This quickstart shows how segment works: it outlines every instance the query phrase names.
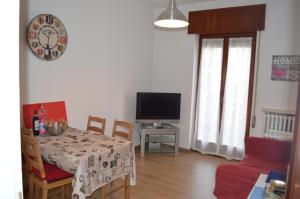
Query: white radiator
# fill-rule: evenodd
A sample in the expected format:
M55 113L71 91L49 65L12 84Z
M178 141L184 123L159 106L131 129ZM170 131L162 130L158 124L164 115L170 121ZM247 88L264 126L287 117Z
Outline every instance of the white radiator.
M264 136L267 137L282 140L292 140L293 138L294 129L295 125L295 112L293 111L282 110L276 109L264 108L263 110L265 113L265 129Z

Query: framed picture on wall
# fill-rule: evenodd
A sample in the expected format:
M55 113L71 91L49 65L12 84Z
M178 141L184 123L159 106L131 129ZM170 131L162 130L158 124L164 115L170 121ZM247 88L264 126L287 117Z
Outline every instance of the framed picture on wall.
M271 80L284 81L298 81L299 77L300 65L300 55L274 55L272 58L272 71Z

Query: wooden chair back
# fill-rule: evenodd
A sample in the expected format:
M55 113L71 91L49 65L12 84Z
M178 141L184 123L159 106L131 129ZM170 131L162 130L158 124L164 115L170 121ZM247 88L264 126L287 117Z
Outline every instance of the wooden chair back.
M29 134L29 135L25 132L23 133L22 134L22 139L23 145L22 145L24 152L25 157L28 167L28 168L31 172L33 168L34 168L39 171L41 180L42 179L45 179L46 177L42 159L41 156L39 145L36 138L33 136Z
M31 129L23 128L21 128L21 132L23 136L23 134L33 136L33 133Z
M124 121L114 120L112 135L113 137L118 136L124 138L129 141L132 141L133 128L133 124L129 122Z
M31 170L29 166L29 160L27 160L27 156L25 154L25 150L24 146L23 135L25 135L32 136L33 138L33 133L31 129L21 128L21 143L22 157L23 155L22 159L23 167L26 168L26 169L30 174Z
M89 115L88 120L87 127L87 131L89 131L89 130L97 132L103 134L105 133L105 129L106 119L104 118L97 117ZM93 124L96 124L100 126L96 126Z

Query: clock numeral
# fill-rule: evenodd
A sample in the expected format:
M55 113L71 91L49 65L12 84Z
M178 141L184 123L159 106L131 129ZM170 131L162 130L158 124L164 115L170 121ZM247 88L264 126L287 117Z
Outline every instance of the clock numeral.
M53 16L51 15L47 15L46 18L46 22L49 24L53 24Z
M46 48L45 51L45 55L51 55L51 50L48 48Z
M61 42L59 43L65 44L67 40L66 37L62 36L61 36L59 40Z
M39 45L38 44L37 42L32 42L32 47L35 48Z
M36 39L37 37L37 33L33 31L29 31L28 34L28 38L32 39Z
M33 27L34 30L38 30L39 26L40 25L34 24Z
M45 54L44 57L46 59L51 59L52 58L51 51L49 48L46 48L44 54Z
M38 20L39 24L43 24L44 23L44 19L42 17L38 17Z
M43 54L43 49L39 48L37 51L37 53L39 56Z
M52 53L54 57L57 57L58 55L58 51L56 50L55 49Z
M58 49L59 51L63 51L64 50L64 46L62 45L58 45Z

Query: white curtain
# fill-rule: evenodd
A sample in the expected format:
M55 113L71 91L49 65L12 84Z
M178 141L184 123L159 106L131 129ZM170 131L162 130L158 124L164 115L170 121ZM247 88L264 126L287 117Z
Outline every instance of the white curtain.
M208 153L215 154L217 147L217 137L219 133L220 101L221 76L222 72L223 44L223 39L203 39L202 42L201 57L198 86L198 94L197 98L195 130L196 132L194 138L194 149L199 151L203 153Z
M220 132L220 140L219 149L218 153L223 156L229 159L242 159L244 156L244 138L246 129L247 115L248 96L249 80L250 70L252 38L230 38L229 41L229 48L227 69L226 78L224 99L223 103L222 120Z
M219 155L231 159L242 159L244 155L244 139L246 126L247 110L248 94L251 54L252 38L230 38L229 43L228 60L227 67L225 89L221 123L221 127L219 126L220 122L220 96L222 69L223 51L223 39L202 39L202 45L200 67L198 85L197 106L196 110L195 127L194 142L193 149L205 154L210 154Z

